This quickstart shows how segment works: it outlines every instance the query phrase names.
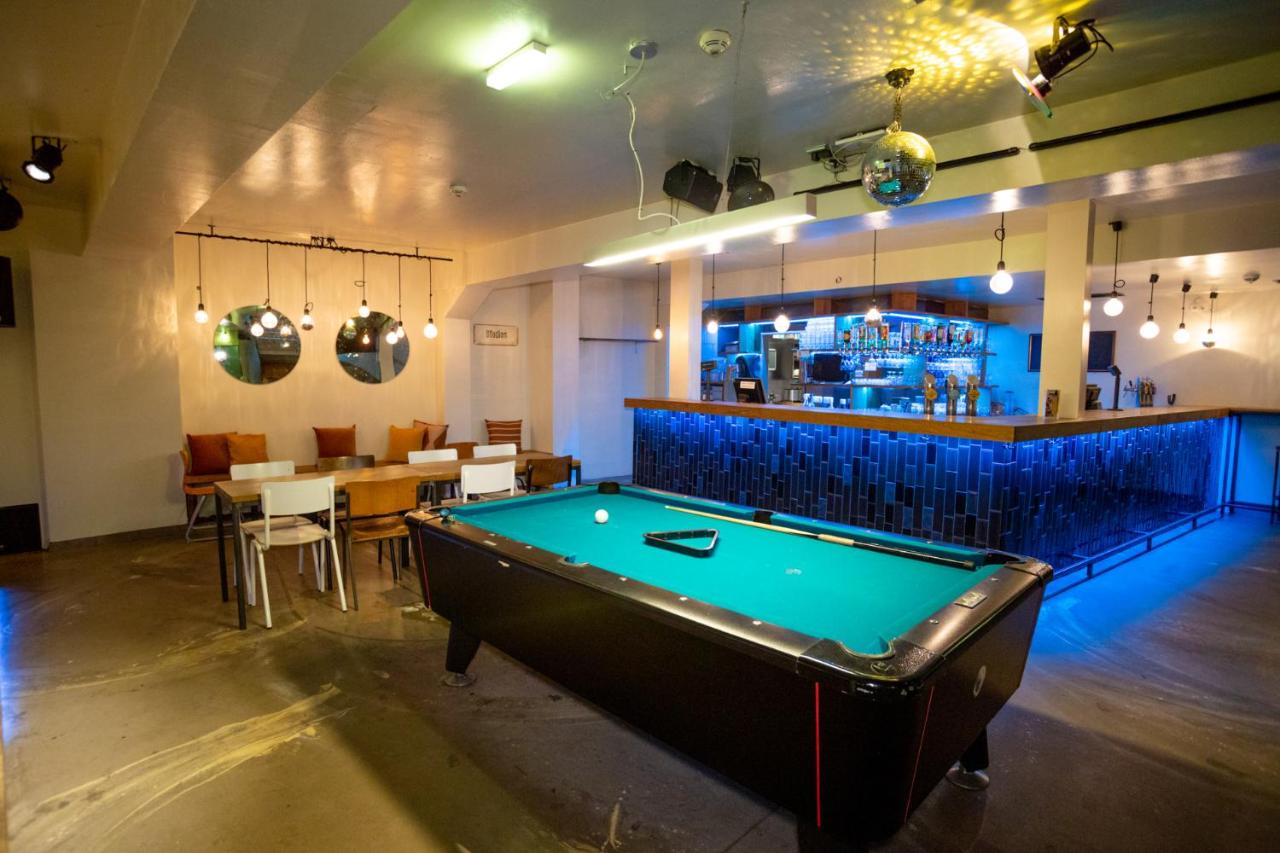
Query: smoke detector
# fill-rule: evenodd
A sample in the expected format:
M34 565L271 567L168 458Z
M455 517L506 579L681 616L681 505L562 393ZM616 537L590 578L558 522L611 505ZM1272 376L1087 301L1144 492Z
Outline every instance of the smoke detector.
M720 56L728 50L732 42L730 33L720 29L712 29L703 32L699 38L699 45L703 52L710 56Z
M1256 271L1248 271L1243 276L1244 282L1251 284L1257 282L1260 278L1260 273Z
M460 198L468 192L468 186L462 183L454 183L449 188L452 195L457 198Z

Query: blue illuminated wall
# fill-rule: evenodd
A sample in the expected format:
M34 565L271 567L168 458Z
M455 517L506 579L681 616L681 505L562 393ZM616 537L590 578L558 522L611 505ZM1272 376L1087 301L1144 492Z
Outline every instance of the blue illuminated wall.
M1078 436L1012 443L926 436L876 430L642 409L634 414L634 480L637 484L691 495L938 540L1013 551L1065 566L1074 554L1095 553L1176 518L1217 504L1223 426L1220 420L1193 421Z

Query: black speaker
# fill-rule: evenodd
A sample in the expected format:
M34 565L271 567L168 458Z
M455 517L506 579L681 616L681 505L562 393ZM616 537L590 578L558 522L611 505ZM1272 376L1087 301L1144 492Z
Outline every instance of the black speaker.
M0 255L0 327L14 327L16 323L11 259Z
M683 159L666 172L663 188L667 196L693 205L709 213L715 212L723 186L709 170Z
M38 503L4 507L0 507L0 555L40 550L42 546L39 509Z

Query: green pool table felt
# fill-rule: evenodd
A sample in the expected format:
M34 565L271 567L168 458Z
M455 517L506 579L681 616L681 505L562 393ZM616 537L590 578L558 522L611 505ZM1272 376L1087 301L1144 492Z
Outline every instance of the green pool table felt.
M857 654L878 654L888 649L888 641L920 622L999 569L998 562L972 570L667 510L664 505L682 506L723 515L751 517L718 504L623 487L619 494L604 494L587 487L486 503L468 504L454 508L455 517L487 531L636 580L818 638L835 639ZM719 531L719 543L711 557L694 557L644 544L644 533L706 527ZM600 508L610 513L606 524L595 523L594 514ZM847 529L834 526L827 532L847 536ZM810 530L824 530L820 522L809 522Z

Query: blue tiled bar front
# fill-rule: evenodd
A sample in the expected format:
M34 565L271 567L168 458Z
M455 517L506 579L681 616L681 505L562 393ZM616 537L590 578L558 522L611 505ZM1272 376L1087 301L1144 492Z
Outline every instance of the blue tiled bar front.
M1057 437L1002 441L850 426L636 407L634 415L634 481L638 484L691 495L916 536L1028 554L1060 566L1133 538L1134 534L1218 504L1224 421L1221 417L1122 428Z

